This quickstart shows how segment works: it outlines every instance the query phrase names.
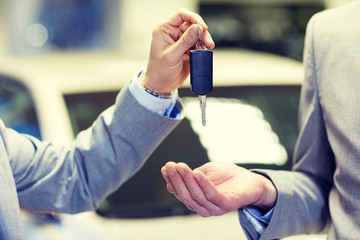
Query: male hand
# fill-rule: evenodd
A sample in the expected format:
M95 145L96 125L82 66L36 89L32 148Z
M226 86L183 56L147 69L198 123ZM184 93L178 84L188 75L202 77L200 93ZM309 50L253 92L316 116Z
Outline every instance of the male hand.
M161 170L163 176L167 183L168 191L173 194L191 210L196 212L201 216L205 217L222 215L228 212L250 205L256 206L266 211L272 208L275 204L277 196L277 192L274 186L270 180L263 176L252 172L234 164L228 163L210 162L192 171L185 163L180 163L168 162Z
M173 91L181 86L189 74L189 50L193 49L196 44L199 40L199 31L196 24L199 24L202 32L202 39L205 43L208 49L212 49L215 45L207 29L207 26L202 18L197 14L185 9L181 9L180 11L158 26L153 31L153 35L152 39L150 55L146 73L142 81L143 85L148 89L165 96L170 94Z

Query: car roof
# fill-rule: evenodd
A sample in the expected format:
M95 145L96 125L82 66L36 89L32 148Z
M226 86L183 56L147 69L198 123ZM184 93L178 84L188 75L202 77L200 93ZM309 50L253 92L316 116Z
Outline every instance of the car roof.
M302 63L296 60L273 54L253 51L232 49L226 49L228 50L214 51L214 84L217 85L233 86L244 85L297 85L302 83L303 79L303 67Z
M21 81L31 88L32 85L47 85L51 82L51 86L60 89L63 93L95 91L101 89L118 89L125 84L140 67L143 67L146 61L139 59L127 58L108 53L68 52L70 53L59 53L42 55L24 56L13 56L5 58L6 60L0 66L0 73L8 75Z
M16 56L2 57L0 61L0 75L4 75L23 84L29 91L35 106L43 139L52 141L57 144L68 145L74 138L71 124L68 114L68 110L64 98L64 94L75 94L112 91L117 91L133 77L141 68L146 67L147 59L140 59L122 55L118 53L82 52L69 52L65 53L49 54L33 56ZM300 85L303 77L303 68L300 62L287 58L259 52L230 49L214 51L214 76L214 86L271 85ZM189 87L189 80L182 86ZM61 131L53 126L62 126Z
M34 84L47 86L50 82L52 86L60 89L64 93L92 92L102 90L104 91L109 90L119 89L142 68L146 67L147 60L127 56L123 56L119 53L79 52L71 52L67 53L60 53L31 56L11 56L3 58L0 65L0 73L11 76L20 80L30 87ZM247 85L268 84L272 85L283 84L301 84L303 77L303 68L300 62L292 59L267 53L234 49L226 50L214 50L213 64L214 66L213 72L214 86L228 86ZM184 87L189 86L189 81L185 81Z

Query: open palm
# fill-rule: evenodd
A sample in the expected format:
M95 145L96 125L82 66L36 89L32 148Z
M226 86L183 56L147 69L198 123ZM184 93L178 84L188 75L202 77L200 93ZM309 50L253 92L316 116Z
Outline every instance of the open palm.
M168 162L162 169L162 173L167 183L168 190L173 194L190 209L205 217L222 215L226 213L248 205L253 205L260 206L268 204L269 206L274 203L276 196L276 190L268 179L261 175L257 174L231 163L224 163L214 162L208 163L196 169L192 170L184 163L180 163ZM273 189L269 192L274 192L271 197L270 201L264 203L264 196L268 189Z
M208 200L220 207L225 212L231 211L239 208L245 206L256 203L260 198L262 194L261 181L262 177L246 169L230 163L211 162L204 165L199 168L194 170L193 174L197 180Z

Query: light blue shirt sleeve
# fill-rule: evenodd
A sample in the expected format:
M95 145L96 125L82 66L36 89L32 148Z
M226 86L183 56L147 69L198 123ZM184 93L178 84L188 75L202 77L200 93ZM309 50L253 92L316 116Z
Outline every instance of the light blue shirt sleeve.
M134 77L131 81L130 84L129 89L131 93L138 102L147 109L157 114L169 117L173 117L171 114L173 110L178 97L178 92L176 89L171 97L157 97L151 94L146 91L145 90L141 83L140 77L143 70L140 70ZM179 117L175 114L175 118Z
M270 221L274 211L274 208L273 208L266 213L265 214L262 212L257 208L252 206L248 206L238 210L243 212L247 218L248 221L253 225L255 229L260 235L264 232Z

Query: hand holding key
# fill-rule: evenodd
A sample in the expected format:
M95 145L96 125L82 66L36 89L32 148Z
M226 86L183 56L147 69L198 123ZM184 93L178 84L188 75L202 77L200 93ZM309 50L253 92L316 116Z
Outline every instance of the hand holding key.
M202 125L205 126L206 124L206 116L205 112L206 106L206 95L212 91L213 87L213 52L206 48L206 43L202 39L201 27L197 24L199 32L199 40L196 45L196 50L190 51L190 69L191 89L193 92L199 95L199 100L201 111L202 121Z
M180 87L188 76L190 71L189 60L189 52L199 40L199 32L196 24L200 24L202 31L202 38L208 48L212 49L215 45L212 39L205 23L199 15L186 9L181 9L180 11L172 16L153 30L153 40L151 46L151 50L147 69L142 82L145 87L155 93L158 93L164 96L171 94L172 91Z

